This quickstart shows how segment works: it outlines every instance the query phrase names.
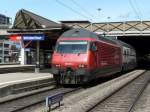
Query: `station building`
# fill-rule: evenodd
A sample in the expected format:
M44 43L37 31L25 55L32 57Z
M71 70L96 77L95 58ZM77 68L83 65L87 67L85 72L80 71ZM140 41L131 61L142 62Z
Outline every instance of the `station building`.
M19 59L18 61L19 53L19 49L21 48L17 48L19 47L18 44L19 43L14 42L10 40L9 39L9 33L7 33L7 31L10 27L11 29L12 21L11 23L11 18L4 15L0 14L0 64L13 63L18 63Z

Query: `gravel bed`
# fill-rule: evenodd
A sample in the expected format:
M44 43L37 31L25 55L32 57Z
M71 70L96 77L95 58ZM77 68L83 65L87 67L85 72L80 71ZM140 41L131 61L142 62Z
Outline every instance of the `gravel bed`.
M46 110L45 104L45 100L44 98L42 102L29 107L22 110L17 111L19 112L45 112ZM70 90L73 92L70 92L66 94L64 94L64 99L67 97L72 95L73 94L78 94L80 92L85 90L86 89L78 88L63 88L70 91ZM57 104L53 106L53 108L59 105ZM50 91L49 96L51 93ZM66 93L65 91L64 93ZM72 90L73 90L74 91L72 91ZM45 97L46 99L46 96Z
M140 98L136 104L133 109L133 112L150 112L150 82L149 84L144 91Z
M74 90L74 88L56 88L58 89L54 89L47 91L38 93L30 96L31 95L21 98L22 99L13 100L9 102L7 102L0 104L0 112L16 112L16 110L17 110L24 107L29 106L38 102L40 102L44 101L47 96L55 94L60 92L64 93ZM17 111L20 112L20 111L21 110ZM29 112L28 110L27 112Z
M144 87L147 86L148 81L149 83L150 75L149 76L150 72L150 71L149 71L147 72L146 72L139 77L135 79L136 80L130 82L130 83L126 85L114 94L103 101L90 110L89 112L129 112L129 111L132 107L133 103L139 98L139 94L143 91Z
M143 70L136 70L129 73L122 75L122 76L107 82L91 88L85 89L72 95L70 95L66 97L64 97L64 99L60 108L54 110L52 111L61 112L59 111L68 112L83 112L85 111L97 102L102 99L108 96L109 94L109 92L115 91L117 87L122 85L122 83L127 83L128 81L133 79L138 76L145 71ZM45 103L40 103L42 104L39 104L26 110L20 111L23 112L44 112L45 107Z
M120 88L124 85L128 83L130 81L134 79L145 71L146 70L136 70L134 71L133 71L115 79L99 85L88 89L78 94L77 94L67 97L67 99L64 99L63 104L64 105L59 108L59 109L53 111L70 112L82 112L86 111L90 108L92 107L100 101L104 99L110 95L112 93Z

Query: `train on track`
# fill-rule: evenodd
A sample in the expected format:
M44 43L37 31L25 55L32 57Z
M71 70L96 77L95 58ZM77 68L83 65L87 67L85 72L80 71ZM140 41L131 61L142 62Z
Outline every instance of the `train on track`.
M55 79L58 84L83 84L100 77L104 77L112 75L119 72L124 71L130 70L136 67L136 53L133 47L119 40L115 39L109 39L90 31L83 29L72 29L65 32L61 35L57 41L56 46L54 52L52 56L51 65L52 63L51 73L53 74Z

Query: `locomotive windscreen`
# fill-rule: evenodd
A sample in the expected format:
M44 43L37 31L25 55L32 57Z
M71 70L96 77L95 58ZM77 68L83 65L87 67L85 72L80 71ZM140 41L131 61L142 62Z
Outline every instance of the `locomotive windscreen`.
M88 43L87 41L75 42L76 41L72 42L68 41L70 42L58 42L57 46L56 47L56 52L61 53L73 53L75 54L78 53L76 54L81 53L86 53L87 49Z

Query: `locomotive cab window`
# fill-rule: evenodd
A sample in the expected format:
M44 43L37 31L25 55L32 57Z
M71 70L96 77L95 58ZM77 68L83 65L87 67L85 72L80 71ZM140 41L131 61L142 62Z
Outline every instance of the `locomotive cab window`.
M92 42L94 43L91 43L91 47L90 47L92 51L97 51L97 48L96 43Z
M73 42L68 41L64 41L62 42L58 42L56 49L56 52L61 53L73 53L75 54L78 53L76 54L81 53L86 53L87 51L88 42L86 41L71 41Z

